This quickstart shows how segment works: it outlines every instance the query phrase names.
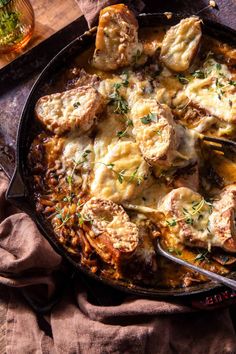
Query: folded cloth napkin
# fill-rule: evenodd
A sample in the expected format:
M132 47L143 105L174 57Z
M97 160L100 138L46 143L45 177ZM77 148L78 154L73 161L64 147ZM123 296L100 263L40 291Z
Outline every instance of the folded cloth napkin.
M6 352L10 354L52 353L78 353L82 354L125 353L129 354L164 353L236 353L236 344L235 333L227 308L209 312L197 312L187 306L174 302L139 299L132 296L123 296L122 301L109 306L95 304L92 298L93 287L88 287L79 274L71 278L69 271L60 257L40 233L32 220L26 215L9 206L4 197L8 182L5 176L1 171L0 178L0 283L9 287L10 295L6 316ZM52 302L58 291L60 295L51 311L44 315L34 311L24 297L38 301L39 307ZM109 288L104 288L104 299L109 292Z

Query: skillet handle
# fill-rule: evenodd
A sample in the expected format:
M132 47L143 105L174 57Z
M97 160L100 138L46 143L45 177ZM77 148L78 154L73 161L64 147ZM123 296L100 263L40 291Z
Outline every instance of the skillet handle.
M12 177L14 173L15 165L15 152L12 146L4 144L0 144L0 166L3 170L9 179L9 181Z
M6 195L6 199L10 202L14 204L22 209L24 209L24 205L26 201L26 190L20 174L19 170L16 168L10 182L10 184L7 190Z

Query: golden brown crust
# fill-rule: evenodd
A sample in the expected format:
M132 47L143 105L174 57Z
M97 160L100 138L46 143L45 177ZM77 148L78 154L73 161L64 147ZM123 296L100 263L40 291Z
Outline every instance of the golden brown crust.
M99 22L96 39L96 49L93 58L93 66L104 71L115 70L120 67L126 66L132 63L133 57L138 53L140 54L142 50L142 45L138 41L138 23L133 13L128 8L128 7L122 4L105 7L100 13Z
M56 134L60 135L66 132L79 128L83 131L86 131L90 129L94 122L96 115L100 113L104 105L104 100L97 90L92 87L87 86L83 86L74 89L41 97L37 102L35 108L35 115L43 124L47 129Z
M176 131L176 125L173 119L171 111L168 106L159 103L153 99L139 99L134 105L131 111L131 115L134 127L134 134L139 145L141 151L146 161L153 165L170 166L175 157L175 151L179 143Z
M91 222L91 230L87 235L89 241L104 261L114 264L118 263L125 259L129 258L135 251L139 243L139 234L137 226L133 223L131 223L128 216L122 207L109 200L95 198L91 198L84 206L82 210L83 219Z
M197 51L200 41L202 35L201 30L200 19L194 16L182 20L182 21L175 26L172 26L167 32L164 38L162 43L160 59L161 59L165 66L174 71L179 72L183 72L189 68L193 58Z
M213 211L210 217L210 228L215 237L219 240L222 245L222 248L230 252L236 252L236 227L235 223L236 213L236 184L228 186L224 188L220 194L217 199L213 204Z

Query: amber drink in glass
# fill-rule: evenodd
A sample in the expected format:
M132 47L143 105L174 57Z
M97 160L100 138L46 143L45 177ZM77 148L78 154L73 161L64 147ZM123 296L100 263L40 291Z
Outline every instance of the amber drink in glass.
M34 14L33 9L29 0L0 0L0 54L12 52L21 49L28 43L32 36L34 27Z

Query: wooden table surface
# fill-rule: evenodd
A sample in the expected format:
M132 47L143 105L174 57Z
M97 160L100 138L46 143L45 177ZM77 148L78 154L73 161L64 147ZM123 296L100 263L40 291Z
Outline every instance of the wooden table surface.
M27 49L36 45L43 39L48 37L56 31L75 19L82 14L75 1L76 0L31 0L36 14L36 26L34 36ZM0 128L4 123L8 116L15 115L19 115L30 88L37 76L36 74L4 93L0 99L0 104L2 109L0 115ZM178 10L187 13L196 13L208 5L208 0L199 0L195 1L189 0L177 0L153 1L149 0L145 9L146 12L151 12L174 11ZM236 9L236 0L217 0L218 9L208 9L202 13L208 17L226 25L228 25L236 30L236 23L235 19ZM5 329L5 323L8 298L8 290L0 285L0 354L5 354ZM0 57L0 66L6 64L7 60L11 60L14 58L4 58ZM17 128L12 126L10 130L15 134Z

